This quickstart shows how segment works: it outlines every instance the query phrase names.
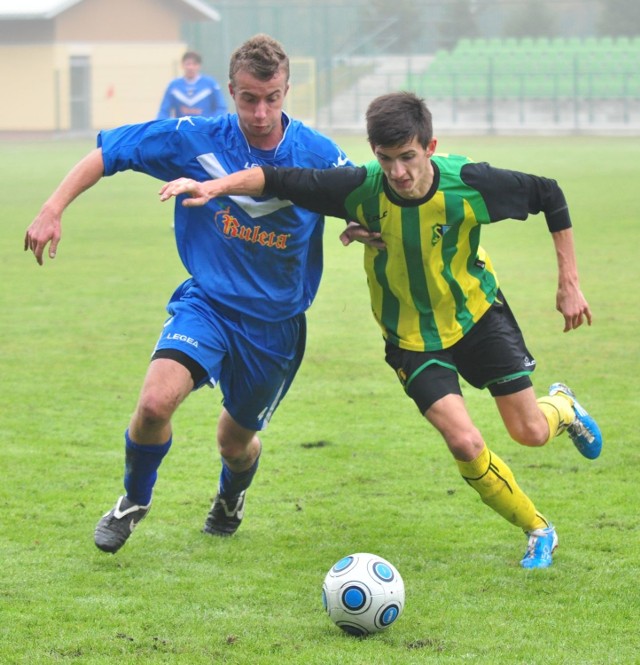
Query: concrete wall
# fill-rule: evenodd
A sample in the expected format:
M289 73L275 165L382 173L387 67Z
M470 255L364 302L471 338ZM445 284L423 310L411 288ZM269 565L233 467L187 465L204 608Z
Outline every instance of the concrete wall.
M9 46L2 45L0 49L0 78L3 102L0 106L0 130L50 130L55 128L56 98L55 63L55 47L51 45Z
M168 81L181 74L180 59L187 47L181 35L183 22L202 19L202 15L183 2L172 0L83 0L50 20L0 20L0 88L3 92L0 107L0 131L52 132L73 130L71 107L70 63L73 57L86 57L89 66L88 107L89 129L93 130L154 119Z
M94 129L107 128L129 123L145 121L155 117L164 91L170 79L180 74L180 59L186 48L184 42L176 41L169 43L62 43L43 45L22 45L0 46L0 82L3 92L3 102L0 106L0 131L66 131L71 129L70 94L70 60L72 56L87 56L90 63L90 127Z
M200 14L194 14L185 3L166 0L83 0L55 18L55 41L65 42L78 40L95 42L106 41L116 42L139 41L175 41L180 38L181 24L183 20L201 18Z
M169 44L135 44L105 44L92 46L93 83L92 88L92 123L94 128L106 128L154 119L157 113L162 96L169 80L181 74L180 60L187 47L182 41Z

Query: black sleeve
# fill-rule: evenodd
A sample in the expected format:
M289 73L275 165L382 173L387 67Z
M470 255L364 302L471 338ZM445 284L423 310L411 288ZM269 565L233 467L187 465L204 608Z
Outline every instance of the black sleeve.
M326 215L346 219L350 217L345 207L345 202L349 194L362 184L367 174L365 167L345 167L322 169L300 168L288 168L263 166L265 181L264 194L275 196L281 199L286 199L306 209Z
M571 221L566 200L563 192L555 180L511 170L495 168L486 163L472 163L464 166L461 172L463 181L482 195L492 221L497 221L509 218L525 220L529 214L544 213L548 228L551 232L563 230L571 227Z

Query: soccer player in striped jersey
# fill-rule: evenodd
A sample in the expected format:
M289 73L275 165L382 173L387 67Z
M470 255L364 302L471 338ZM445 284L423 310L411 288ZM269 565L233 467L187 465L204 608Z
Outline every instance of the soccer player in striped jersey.
M365 242L365 265L374 315L384 334L386 361L394 370L408 396L413 399L422 414L441 433L465 481L478 492L483 502L527 534L527 548L520 564L525 568L547 568L558 541L555 528L518 485L510 468L487 444L467 411L459 382L459 375L476 388L490 390L510 437L526 446L543 446L566 430L579 452L591 460L601 454L602 438L599 428L568 387L556 382L547 395L536 398L530 376L536 365L502 291L489 256L479 244L482 225L510 218L521 219L542 212L553 240L558 266L557 308L563 316L565 333L593 320L590 308L580 289L571 222L565 196L555 180L474 162L463 156L437 154L430 112L422 100L410 93L400 92L382 96L372 101L367 112L367 136L376 159L360 167L348 167L339 171L263 167L200 183L184 178L167 184L161 191L161 200L187 193L183 206L198 206L221 194L275 195L321 213L359 222L348 226L341 237L345 246L356 238Z

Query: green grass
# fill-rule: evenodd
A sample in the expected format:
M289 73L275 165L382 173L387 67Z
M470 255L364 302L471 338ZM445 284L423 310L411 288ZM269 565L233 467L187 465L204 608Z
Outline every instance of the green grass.
M526 449L508 440L489 394L465 390L471 413L490 446L510 464L522 487L559 529L560 547L550 570L525 572L517 564L526 544L522 534L487 509L461 480L446 448L405 396L384 360L380 334L370 314L359 246L344 249L336 238L342 223L328 221L325 278L309 316L309 350L295 383L263 437L265 454L247 502L246 520L234 539L216 540L199 533L219 475L214 440L220 393L204 389L189 398L175 416L175 444L161 471L150 516L116 557L98 552L92 541L94 524L115 499L122 485L123 437L171 291L184 274L173 245L170 208L157 202L158 183L137 174L118 174L80 197L67 212L58 257L41 268L21 249L25 228L66 170L91 147L87 142L3 143L0 147L0 180L3 184L0 236L2 324L0 328L2 482L0 486L0 663L354 664L473 663L625 664L639 662L637 570L640 564L637 486L640 482L637 319L640 304L636 192L640 138L476 138L442 138L439 149L557 178L567 194L573 214L583 288L594 312L594 325L565 335L555 305L555 269L552 245L542 217L488 227L483 238L538 363L534 381L541 392L554 380L568 381L598 419L605 434L605 449L599 461L583 460L564 437L543 449ZM327 569L351 551L374 551L391 560L405 577L406 611L392 629L366 640L352 639L333 626L321 609L320 588ZM354 159L369 159L363 138L338 137Z

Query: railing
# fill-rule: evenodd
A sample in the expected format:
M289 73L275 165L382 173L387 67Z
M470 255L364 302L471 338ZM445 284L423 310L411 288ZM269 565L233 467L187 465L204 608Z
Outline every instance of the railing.
M434 79L431 66L414 67L412 59L397 60L397 71L375 69L357 80L345 94L340 90L319 101L322 107L319 117L324 128L361 130L364 125L364 113L369 102L378 94L401 89L411 90L424 97L433 112L436 126L462 130L466 128L490 133L504 129L526 130L553 129L561 131L620 130L640 133L640 71L607 72L601 67L588 70L576 60L565 60L563 67L552 72L532 71L532 68L505 72L503 67L491 61L473 69L470 65L458 71L449 71ZM326 107L326 98L334 100L330 107Z

